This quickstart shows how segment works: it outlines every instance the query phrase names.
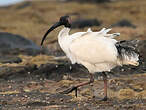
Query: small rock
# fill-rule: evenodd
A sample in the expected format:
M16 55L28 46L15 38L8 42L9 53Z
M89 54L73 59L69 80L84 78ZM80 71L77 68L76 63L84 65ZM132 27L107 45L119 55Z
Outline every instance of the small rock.
M135 28L137 27L128 20L124 19L112 25L112 27L130 27Z
M22 59L18 57L12 56L0 56L0 63L18 63L22 62Z
M115 84L116 82L116 80L114 79L109 79L108 83L109 81L109 84Z
M135 97L135 92L131 89L121 89L118 94L118 98L121 99L130 99Z

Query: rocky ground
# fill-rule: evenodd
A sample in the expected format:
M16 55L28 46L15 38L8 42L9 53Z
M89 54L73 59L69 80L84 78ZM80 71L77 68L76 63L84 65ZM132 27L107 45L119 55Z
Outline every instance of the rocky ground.
M38 55L34 57L22 55L18 57L22 58L22 62L17 64L18 63L7 63L1 64L0 79L0 103L2 110L23 110L27 109L36 110L67 110L77 109L78 110L86 109L92 110L96 109L113 110L113 109L120 110L146 110L146 71L140 66L136 68L128 67L118 68L114 69L111 73L107 73L109 81L108 88L108 92L109 100L106 102L100 100L103 98L103 84L102 77L99 73L95 74L95 80L94 84L85 86L78 89L78 97L75 97L75 93L73 92L69 94L65 94L59 93L73 85L88 80L88 73L85 68L80 65L71 65L69 61L64 57L58 57L43 55Z
M93 86L87 86L80 88L78 92L79 94L77 98L74 95L74 93L67 95L58 93L63 89L69 87L69 86L86 80L88 79L79 78L75 78L75 80L62 80L57 82L52 80L40 77L36 77L29 75L19 79L15 78L15 80L4 80L0 85L2 89L0 93L0 101L2 110L26 110L24 109L33 110L63 110L74 110L72 109L79 110L94 110L98 109L111 110L144 110L146 109L146 84L145 82L146 78L146 74L140 74L136 75L133 75L120 78L114 78L108 81L110 82L109 86L108 93L110 99L106 102L102 101L100 101L103 96L103 82L100 80L96 80ZM94 93L95 97L93 99L92 93Z

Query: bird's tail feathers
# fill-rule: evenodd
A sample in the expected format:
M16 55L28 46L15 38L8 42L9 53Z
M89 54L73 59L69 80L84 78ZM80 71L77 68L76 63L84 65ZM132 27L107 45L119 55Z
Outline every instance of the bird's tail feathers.
M118 63L121 65L125 64L126 65L130 65L128 64L132 65L137 66L139 65L138 59L139 61L139 55L136 50L137 44L138 41L134 40L130 40L132 41L122 41L118 42L115 44L117 48L118 52Z
M138 66L139 64L138 60L140 59L138 57L140 56L138 54L132 51L127 52L129 53L123 53L119 56L121 57L118 57L118 58L120 65L129 65Z

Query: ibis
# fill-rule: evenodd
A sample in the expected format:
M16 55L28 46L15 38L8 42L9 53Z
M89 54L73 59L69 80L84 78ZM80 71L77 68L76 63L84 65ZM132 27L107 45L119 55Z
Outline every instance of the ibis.
M44 41L48 34L56 28L60 26L64 26L64 28L59 32L58 37L58 42L61 48L70 60L72 64L76 64L75 63L83 65L87 69L89 73L90 79L89 81L80 83L71 87L64 91L62 92L67 93L69 93L73 91L75 91L77 97L77 88L81 87L81 86L89 84L94 82L94 75L92 74L98 73L102 73L103 77L104 85L104 96L103 100L105 101L108 99L107 94L107 74L104 73L107 72L117 66L128 65L132 65L136 66L139 65L138 60L139 60L139 56L135 49L136 49L136 40L126 41L127 40L122 41L118 41L114 39L115 36L119 36L120 34L121 33L106 34L112 29L108 29L104 28L98 32L93 32L90 28L85 32L78 32L70 35L69 33L71 28L71 18L68 16L62 16L59 21L54 24L45 34L42 39L41 44L42 46Z

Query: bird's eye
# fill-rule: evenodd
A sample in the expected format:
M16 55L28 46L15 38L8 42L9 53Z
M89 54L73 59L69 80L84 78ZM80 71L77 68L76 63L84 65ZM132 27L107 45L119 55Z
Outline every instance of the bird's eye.
M70 24L71 24L71 20L69 16L67 19L67 20L69 23Z

